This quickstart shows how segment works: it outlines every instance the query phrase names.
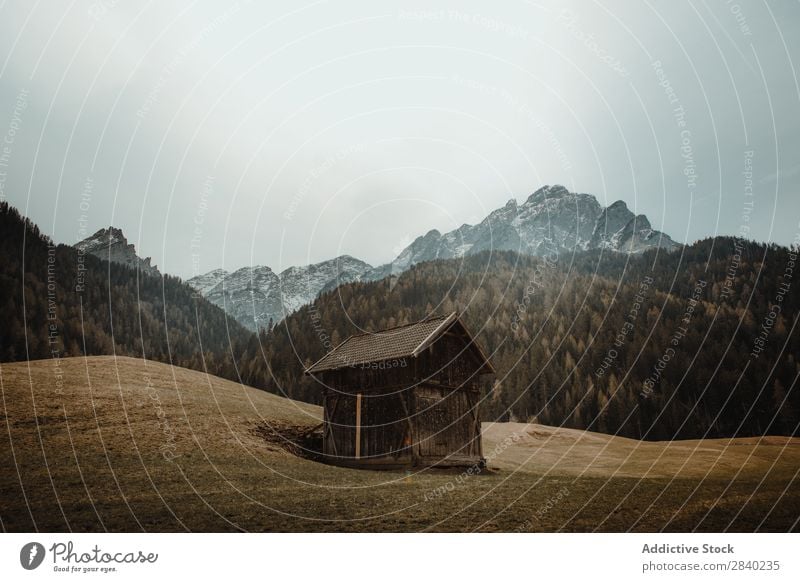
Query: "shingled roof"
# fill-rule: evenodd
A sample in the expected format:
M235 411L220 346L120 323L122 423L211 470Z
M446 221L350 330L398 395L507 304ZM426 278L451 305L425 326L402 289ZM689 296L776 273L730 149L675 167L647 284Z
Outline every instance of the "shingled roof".
M369 363L408 357L415 357L432 343L454 323L458 320L458 313L454 312L447 316L433 317L414 323L372 333L364 333L351 336L307 369L305 373L310 374Z

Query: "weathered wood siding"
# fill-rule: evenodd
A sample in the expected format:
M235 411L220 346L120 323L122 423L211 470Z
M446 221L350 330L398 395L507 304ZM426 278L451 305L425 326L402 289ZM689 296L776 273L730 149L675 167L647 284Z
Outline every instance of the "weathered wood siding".
M477 373L481 366L481 362L473 348L468 346L468 340L459 334L448 332L416 359L416 378L417 382L437 383L455 388L465 387L477 383Z
M395 460L399 457L411 455L411 433L409 419L405 412L406 408L402 393L379 393L374 392L362 393L361 404L360 439L360 459L366 462L371 460L380 461L379 457L388 456ZM324 454L330 457L340 457L355 460L356 424L356 394L343 394L329 393L325 399L326 430L323 438Z
M321 373L320 378L325 386L324 410L325 422L323 453L329 462L358 466L402 464L435 464L444 459L465 463L479 462L482 457L482 451L478 405L479 401L478 377L483 361L459 327L454 326L415 358L411 357L374 364L346 367ZM356 460L356 394L361 394L360 455Z
M388 368L380 368L369 365L348 367L322 373L322 379L326 386L342 392L353 393L359 392L364 393L376 390L380 390L392 386L404 387L412 386L415 382L416 377L415 366L415 359L406 358L398 361L396 365L390 364Z
M444 457L448 455L480 458L480 425L476 422L477 414L475 407L477 394L472 398L467 390L453 390L440 386L424 385L415 389L416 401L416 433L420 457Z

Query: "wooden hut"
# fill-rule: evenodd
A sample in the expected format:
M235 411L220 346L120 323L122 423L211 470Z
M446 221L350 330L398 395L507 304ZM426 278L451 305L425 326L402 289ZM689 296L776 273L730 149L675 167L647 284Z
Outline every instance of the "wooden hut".
M323 460L333 464L352 467L393 469L422 466L468 466L483 463L479 409L480 395L478 380L480 376L495 373L491 365L456 313L441 317L431 317L415 323L371 333L352 335L305 371L317 380L324 391Z

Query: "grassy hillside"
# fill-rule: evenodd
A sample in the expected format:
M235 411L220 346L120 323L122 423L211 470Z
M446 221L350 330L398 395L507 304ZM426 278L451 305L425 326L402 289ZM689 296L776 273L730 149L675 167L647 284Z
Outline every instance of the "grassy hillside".
M321 465L289 453L277 435L291 435L319 423L320 409L198 372L132 358L94 357L36 361L0 365L2 397L0 451L0 523L4 531L232 531L488 531L697 530L785 531L798 528L800 493L795 477L800 458L798 439L785 439L646 443L591 433L533 425L485 425L484 449L493 470L469 478L453 472L428 471L414 474L358 471Z

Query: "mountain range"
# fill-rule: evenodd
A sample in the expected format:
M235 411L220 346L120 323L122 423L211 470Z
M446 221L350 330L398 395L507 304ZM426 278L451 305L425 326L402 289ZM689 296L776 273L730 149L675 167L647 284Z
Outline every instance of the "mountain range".
M346 282L379 280L388 277L396 277L416 264L432 260L459 258L489 250L512 251L535 256L599 249L622 253L636 254L655 248L671 251L681 247L667 235L653 229L647 216L634 214L621 199L604 208L593 195L571 192L561 185L541 187L520 204L513 198L475 225L466 224L445 234L432 230L414 240L392 262L375 267L348 254L311 265L291 267L277 274L268 266L249 266L230 272L220 268L191 278L186 282L209 301L222 308L242 325L254 331L280 321L324 292ZM102 258L135 267L146 273L159 274L149 259L140 259L119 229L110 228L101 230L75 246Z
M334 259L301 267L291 267L277 274L268 266L243 267L231 273L221 268L192 278L187 281L195 290L212 303L222 308L242 325L254 331L269 327L270 322L276 323L305 304L311 303L320 293L336 288L343 283L360 280L373 269L369 264L344 254Z
M477 225L466 224L445 234L433 229L415 240L390 263L377 268L368 276L372 280L399 274L416 264L431 260L457 258L488 251L513 251L523 254L539 256L597 249L636 254L652 248L659 248L669 251L681 246L665 234L653 229L646 215L635 215L621 199L604 208L593 195L571 193L563 185L543 186L520 205L512 198L506 205L493 211Z

